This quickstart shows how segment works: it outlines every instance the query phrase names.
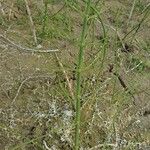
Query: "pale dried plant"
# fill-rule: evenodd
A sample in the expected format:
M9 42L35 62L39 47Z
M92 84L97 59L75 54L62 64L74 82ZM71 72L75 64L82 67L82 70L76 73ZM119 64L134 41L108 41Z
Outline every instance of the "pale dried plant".
M7 15L6 14L3 7L1 1L0 4L0 9L3 16Z
M31 13L28 2L27 0L24 0L26 5L27 12L29 17L30 23L30 25L32 32L34 40L36 46L38 46L37 35L36 37L36 32L34 24Z

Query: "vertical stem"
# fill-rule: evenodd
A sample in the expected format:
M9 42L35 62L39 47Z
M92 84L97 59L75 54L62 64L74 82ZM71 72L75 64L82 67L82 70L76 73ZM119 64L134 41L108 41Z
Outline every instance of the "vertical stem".
M36 35L36 31L35 28L31 14L31 12L29 7L28 2L27 0L24 0L26 5L27 12L29 17L30 23L31 28L34 40L36 47L38 44Z
M136 0L134 0L132 6L129 16L127 24L128 27L130 21L133 14L134 8L135 8Z
M85 41L87 29L88 17L90 9L91 0L87 0L86 5L85 14L83 22L83 26L81 34L80 47L78 57L78 63L76 72L77 74L77 78L76 95L76 109L75 126L75 150L79 150L80 144L80 130L81 118L80 120L81 114L81 68L83 63L84 49L85 45Z

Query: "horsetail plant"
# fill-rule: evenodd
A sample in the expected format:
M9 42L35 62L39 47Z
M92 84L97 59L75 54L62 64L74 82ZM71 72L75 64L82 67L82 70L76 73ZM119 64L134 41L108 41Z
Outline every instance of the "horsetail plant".
M76 85L77 83L76 88L76 98L75 96L76 102L76 108L75 125L75 150L79 150L80 144L80 130L81 118L80 120L81 114L81 78L82 74L81 69L83 64L83 60L85 44L87 29L88 23L89 11L90 13L91 0L87 0L86 5L84 17L83 24L83 26L80 39L80 47L78 55L77 70L76 69L77 78Z

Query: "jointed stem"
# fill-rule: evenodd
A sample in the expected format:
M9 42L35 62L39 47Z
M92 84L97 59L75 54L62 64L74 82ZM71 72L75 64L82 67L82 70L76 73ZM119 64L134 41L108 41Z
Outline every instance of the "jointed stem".
M85 45L85 41L87 30L88 16L90 9L91 0L88 0L86 3L85 16L83 22L83 26L81 36L80 44L80 48L78 56L79 56L78 59L77 72L76 70L77 74L77 79L76 96L76 112L75 129L75 150L79 150L80 142L80 127L81 119L80 121L81 113L81 100L80 102L81 98L81 69L83 62L84 49Z

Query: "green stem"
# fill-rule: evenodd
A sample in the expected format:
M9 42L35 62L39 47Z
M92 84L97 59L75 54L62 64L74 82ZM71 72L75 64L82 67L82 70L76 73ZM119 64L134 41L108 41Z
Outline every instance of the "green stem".
M80 46L78 57L78 63L76 72L77 74L77 78L76 95L76 109L75 126L75 150L79 150L80 144L80 130L81 118L80 120L81 116L81 69L83 62L84 51L86 35L87 31L88 17L90 9L91 1L92 0L87 0L86 5L85 14L83 22L83 26L81 35Z

